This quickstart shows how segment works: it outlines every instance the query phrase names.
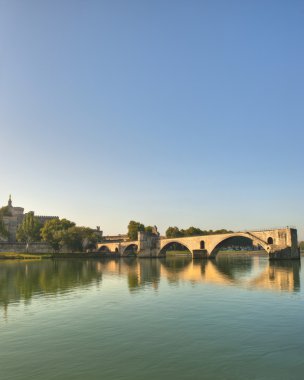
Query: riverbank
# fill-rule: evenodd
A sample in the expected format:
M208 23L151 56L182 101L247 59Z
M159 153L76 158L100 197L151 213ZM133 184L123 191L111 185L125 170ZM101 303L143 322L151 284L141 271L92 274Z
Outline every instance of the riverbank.
M102 253L98 252L86 253L81 252L77 253L41 253L9 252L0 252L0 260L31 260L54 259L89 259L112 258L120 258L119 254L111 253ZM267 256L267 253L264 251L236 251L233 250L229 251L219 251L218 256L242 257L263 256ZM191 254L186 251L168 251L166 255L168 257L191 257ZM301 256L304 256L304 251L301 251Z
M120 256L116 254L98 253L85 253L81 252L77 253L43 253L39 254L35 253L5 252L0 252L0 260L31 260L54 259L86 259L91 258L89 259L112 258L119 258Z
M36 254L28 253L10 252L1 252L0 255L0 260L36 260L47 259L52 257L52 255L48 254Z

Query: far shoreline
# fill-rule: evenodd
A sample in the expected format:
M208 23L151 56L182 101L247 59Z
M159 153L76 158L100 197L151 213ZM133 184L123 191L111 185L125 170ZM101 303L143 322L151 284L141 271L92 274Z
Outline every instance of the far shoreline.
M114 253L110 254L101 253L97 252L85 253L81 252L67 253L46 253L6 252L0 252L0 261L11 260L17 260L21 261L26 260L35 260L58 259L118 259L123 258L119 255ZM264 251L250 251L242 250L240 251L222 251L218 253L219 257L240 257L244 258L255 257L266 257L267 253ZM170 258L182 258L191 257L191 254L185 254L185 252L174 252L173 254L169 254L165 257ZM125 258L137 258L137 256L133 256L123 257ZM304 256L304 251L301 249L301 256Z

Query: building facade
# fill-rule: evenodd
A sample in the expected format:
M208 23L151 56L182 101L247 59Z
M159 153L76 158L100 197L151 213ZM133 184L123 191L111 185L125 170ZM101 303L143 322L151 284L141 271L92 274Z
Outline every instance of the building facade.
M7 206L5 206L5 212L2 217L5 228L8 233L8 237L0 236L0 241L11 242L16 242L16 235L18 228L22 222L27 213L24 213L24 208L20 207L13 207L11 196L10 195ZM35 215L41 224L44 224L47 220L54 219L59 219L59 216L40 216Z

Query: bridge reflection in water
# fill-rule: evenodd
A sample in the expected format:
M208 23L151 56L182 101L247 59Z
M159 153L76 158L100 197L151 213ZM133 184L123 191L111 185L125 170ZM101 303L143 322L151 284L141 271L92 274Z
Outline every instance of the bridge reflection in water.
M300 263L292 261L286 262L268 262L259 257L255 257L250 259L240 259L222 258L215 261L204 261L200 263L192 262L181 272L179 278L187 281L212 283L222 285L235 285L248 288L252 287L256 288L290 292L299 291L300 287Z
M113 260L50 260L22 262L0 262L0 304L5 310L10 303L29 302L33 296L43 296L56 295L100 285L103 281L107 281L107 275L126 278L126 284L131 292L135 292L145 288L152 288L161 291L161 280L176 286L182 283L201 284L215 284L223 286L234 286L276 291L296 292L300 290L300 261L270 261L262 257L248 257L244 258L226 257L220 257L215 260L194 260L186 257L167 257L160 259L147 259L127 258Z
M214 261L206 260L193 261L190 257L172 258L168 257L161 259L147 259L125 258L121 260L105 262L102 264L104 272L115 273L123 276L127 276L129 288L132 291L138 290L143 287L151 286L157 290L161 279L166 279L170 283L190 282L194 284L203 283L211 283L221 285L234 285L247 288L256 288L268 290L281 291L296 292L300 290L300 262L292 260L290 261L277 261L269 262L267 259L259 257L240 258L222 257Z
M267 259L258 257L246 258L230 258L222 257L215 261L205 260L194 261L190 258L185 257L183 258L168 258L149 260L124 259L124 264L114 262L107 267L107 271L111 268L114 272L118 271L127 275L129 286L131 291L147 286L151 285L158 290L160 279L166 278L169 283L191 282L193 284L206 283L222 285L231 285L249 288L256 288L268 290L279 291L296 292L300 290L300 262L296 261L274 262L269 262Z

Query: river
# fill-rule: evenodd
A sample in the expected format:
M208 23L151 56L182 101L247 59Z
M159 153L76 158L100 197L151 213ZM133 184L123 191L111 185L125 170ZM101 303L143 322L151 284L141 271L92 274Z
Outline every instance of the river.
M304 308L303 275L299 261L268 262L267 257L241 257L223 256L214 261L193 261L188 257L156 259L78 260L4 261L0 263L0 380L52 380L94 380L204 379L211 380L216 379L299 380L304 378Z

